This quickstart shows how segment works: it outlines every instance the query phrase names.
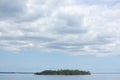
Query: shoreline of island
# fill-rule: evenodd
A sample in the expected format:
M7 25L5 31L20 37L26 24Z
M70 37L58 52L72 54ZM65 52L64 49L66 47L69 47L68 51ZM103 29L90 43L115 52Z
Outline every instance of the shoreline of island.
M75 70L71 70L65 69L67 70L45 70L41 72L39 72L33 73L36 75L90 75L92 74L88 71Z

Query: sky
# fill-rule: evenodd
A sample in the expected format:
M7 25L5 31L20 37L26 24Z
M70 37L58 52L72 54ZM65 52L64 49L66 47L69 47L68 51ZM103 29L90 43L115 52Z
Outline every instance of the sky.
M120 1L118 0L63 0L1 0L0 3L0 71L24 71L31 72L40 71L48 69L74 69L87 70L93 72L120 72L120 43Z

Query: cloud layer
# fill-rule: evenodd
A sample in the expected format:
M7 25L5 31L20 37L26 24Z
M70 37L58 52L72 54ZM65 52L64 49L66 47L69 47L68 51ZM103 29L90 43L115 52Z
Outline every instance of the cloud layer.
M85 0L83 1L75 0L26 0L2 0L0 4L0 49L8 50L13 51L20 51L24 49L34 48L37 49L45 51L58 51L71 54L78 55L95 55L99 56L110 55L120 55L120 8L120 2L117 0L111 1L113 0L100 0L96 1L92 0Z

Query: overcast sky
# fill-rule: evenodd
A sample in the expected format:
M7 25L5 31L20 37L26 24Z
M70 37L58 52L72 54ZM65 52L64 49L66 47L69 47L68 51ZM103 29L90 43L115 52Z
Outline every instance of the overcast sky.
M6 56L19 55L24 54L24 56L29 57L29 55L25 55L26 53L30 53L34 58L36 53L38 53L40 57L44 57L43 54L49 55L56 55L57 52L59 57L59 55L63 56L65 61L65 57L64 55L72 56L71 60L75 58L75 56L80 57L83 55L87 57L89 56L100 57L116 56L119 57L120 53L120 0L0 0L0 54L1 60L0 58L1 63L5 63L5 62L2 58L6 59L6 58L10 59L14 57L8 57ZM9 64L17 65L13 63L11 63L12 59L11 62L7 62L7 60L5 65ZM5 64L1 64L0 66L3 67L4 65ZM49 58L54 58L54 56L53 56ZM119 65L118 67L120 67L120 63ZM58 68L58 65L57 67L54 68ZM0 69L3 70L2 68Z

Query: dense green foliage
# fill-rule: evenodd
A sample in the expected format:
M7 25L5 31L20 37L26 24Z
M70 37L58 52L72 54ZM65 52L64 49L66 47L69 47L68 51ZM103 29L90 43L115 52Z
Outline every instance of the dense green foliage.
M45 70L45 71L34 73L37 75L90 75L90 72L89 71L85 71L75 70Z

